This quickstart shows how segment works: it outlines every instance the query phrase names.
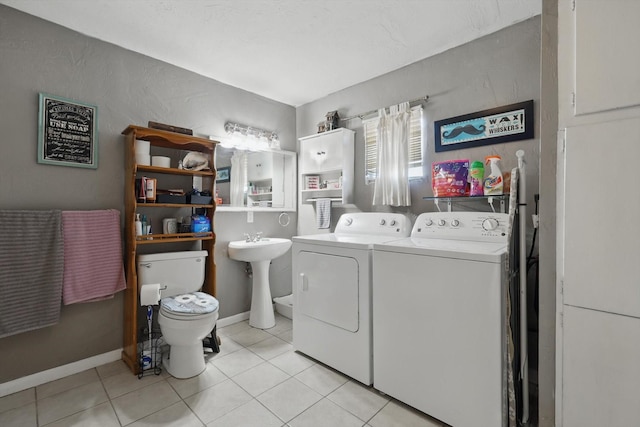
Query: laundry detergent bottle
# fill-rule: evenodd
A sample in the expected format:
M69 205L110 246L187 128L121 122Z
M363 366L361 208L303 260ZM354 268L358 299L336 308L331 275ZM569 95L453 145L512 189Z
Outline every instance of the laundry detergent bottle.
M501 159L501 157L497 155L493 155L485 157L485 164L489 172L488 176L484 180L484 195L488 196L495 195L502 195L504 186L503 177L499 164Z
M484 195L484 164L480 161L474 161L471 165L469 171L470 185L470 189L469 196L480 196Z

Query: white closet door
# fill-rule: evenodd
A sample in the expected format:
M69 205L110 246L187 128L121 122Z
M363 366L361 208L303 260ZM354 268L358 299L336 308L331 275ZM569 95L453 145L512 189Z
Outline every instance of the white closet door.
M564 313L563 383L562 410L563 427L627 427L640 425L640 319L566 306Z
M571 305L640 317L640 173L637 166L640 156L640 118L569 128L566 133L565 213L566 217L564 243L565 252L564 303Z
M565 149L557 151L560 162L558 181L558 290L556 398L556 426L561 427L623 427L640 425L640 176L638 169L640 150L640 52L637 46L640 36L640 0L558 0L558 49L559 129L565 136ZM569 101L574 93L574 105Z

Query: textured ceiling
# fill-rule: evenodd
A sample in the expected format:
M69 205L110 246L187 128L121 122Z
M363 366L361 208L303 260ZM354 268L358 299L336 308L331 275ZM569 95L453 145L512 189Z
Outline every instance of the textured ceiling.
M436 54L539 14L541 10L541 0L0 0L4 4L87 35L166 62L245 90L294 106L298 106Z

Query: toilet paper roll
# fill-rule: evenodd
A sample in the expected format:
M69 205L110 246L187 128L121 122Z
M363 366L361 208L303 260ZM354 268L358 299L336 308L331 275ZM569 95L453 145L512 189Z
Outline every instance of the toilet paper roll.
M139 165L151 165L151 156L147 154L136 153L135 155L136 163Z
M135 150L136 154L150 155L150 143L149 141L141 140L136 140L135 143Z
M162 156L152 156L151 159L151 165L153 166L169 168L170 166L171 161L170 157Z
M186 304L190 303L196 299L195 295L191 294L184 294L174 298L175 300L176 301L180 303Z
M200 306L205 308L212 304L212 301L204 299L197 299L194 301L196 305Z
M140 293L140 306L157 305L161 298L160 284L146 284L141 286Z

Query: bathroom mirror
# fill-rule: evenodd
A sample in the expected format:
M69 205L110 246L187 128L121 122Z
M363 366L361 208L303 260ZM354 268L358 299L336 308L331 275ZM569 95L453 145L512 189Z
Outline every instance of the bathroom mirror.
M296 175L296 152L276 150L260 151L249 151L217 146L216 151L216 169L224 171L224 176L219 176L216 183L217 197L222 198L222 204L217 205L217 211L245 211L249 210L262 211L296 211L295 195Z

